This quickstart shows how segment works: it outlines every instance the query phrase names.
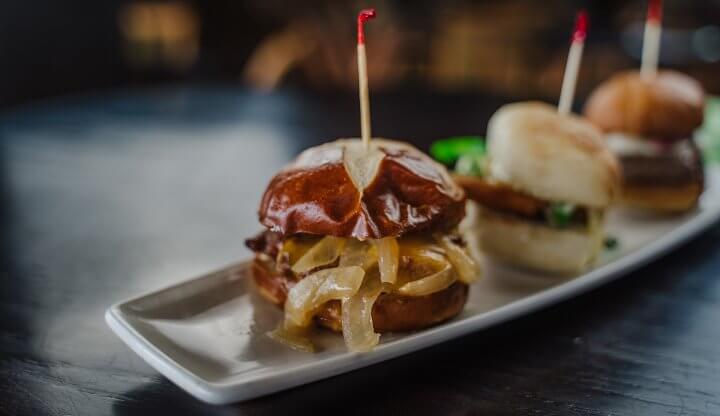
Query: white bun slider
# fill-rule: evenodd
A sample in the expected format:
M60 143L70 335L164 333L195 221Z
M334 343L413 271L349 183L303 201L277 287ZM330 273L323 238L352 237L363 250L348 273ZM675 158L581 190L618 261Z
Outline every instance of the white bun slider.
M620 171L617 159L607 147L601 131L579 116L559 114L554 106L538 102L527 102L502 106L492 117L489 123L487 137L487 168L484 176L457 178L473 202L470 206L476 208L468 223L470 230L468 238L477 242L476 246L491 258L513 265L558 274L573 274L583 270L593 263L602 248L604 236L602 226L604 211L619 193Z
M516 217L478 206L475 220L479 226L473 229L471 236L476 239L478 247L489 256L496 260L516 266L560 274L573 274L581 271L593 263L602 248L603 234L599 226L588 230L572 228L568 229L559 229L521 219Z
M494 180L502 181L530 195L547 200L573 203L590 207L604 207L609 205L615 196L619 181L619 168L617 160L604 144L603 136L599 130L579 116L559 114L556 107L540 102L524 102L502 106L490 119L487 136L488 143L489 173Z

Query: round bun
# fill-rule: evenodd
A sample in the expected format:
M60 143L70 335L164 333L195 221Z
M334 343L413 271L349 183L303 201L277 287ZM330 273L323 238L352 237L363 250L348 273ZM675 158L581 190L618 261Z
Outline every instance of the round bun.
M569 202L592 207L603 207L609 205L618 190L619 182L619 168L617 160L605 145L601 132L582 118L574 115L560 115L554 106L538 102L525 102L502 106L490 119L488 127L488 138L489 176L535 197L547 200Z
M467 300L469 289L467 284L456 282L444 290L424 296L414 297L384 293L379 296L373 307L372 316L374 329L378 332L389 332L418 330L447 321L461 312ZM283 306L289 289L294 284L294 280L290 277L280 274L276 271L272 261L264 261L257 256L253 264L253 276L260 294L271 302L281 307ZM338 332L342 331L340 302L335 300L325 304L315 317L315 321L322 326Z
M372 139L370 151L366 150L360 139L345 139L310 148L299 155L297 159L274 177L264 194L259 211L260 223L285 237L295 234L329 235L364 240L398 236L415 231L449 229L456 226L465 214L465 196L463 191L453 182L445 168L409 144L390 140Z
M593 235L586 231L570 229L557 229L477 206L477 225L471 231L471 237L476 239L477 247L490 257L509 264L552 273L569 274L582 271L595 260L600 250L602 241L600 235Z
M602 84L592 93L586 104L584 112L587 118L605 132L622 132L636 137L662 139L677 139L690 137L693 131L703 123L704 92L700 84L690 77L675 71L663 70L650 80L642 79L638 71L626 71L618 73Z

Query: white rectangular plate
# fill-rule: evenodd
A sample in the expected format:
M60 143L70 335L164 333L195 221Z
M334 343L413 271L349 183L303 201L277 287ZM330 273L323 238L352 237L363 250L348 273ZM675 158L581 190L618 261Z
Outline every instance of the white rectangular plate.
M253 398L376 363L423 348L524 315L587 291L629 272L665 253L694 236L717 220L720 215L720 168L708 169L707 188L698 209L681 217L669 218L642 218L611 211L607 224L608 234L617 237L620 243L616 250L605 253L595 268L580 276L570 279L532 276L524 272L486 263L482 280L472 286L469 301L461 315L447 323L420 332L383 335L380 345L371 353L347 353L341 336L318 330L314 337L321 351L314 354L296 352L269 339L265 333L276 327L282 316L280 311L263 300L254 291L246 262L112 306L106 313L106 320L114 332L133 350L166 377L197 398L210 403L221 404Z

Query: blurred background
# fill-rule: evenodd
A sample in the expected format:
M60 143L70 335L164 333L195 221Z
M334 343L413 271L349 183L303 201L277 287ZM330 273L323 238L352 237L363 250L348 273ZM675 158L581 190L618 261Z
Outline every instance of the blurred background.
M376 6L379 16L368 28L369 75L372 92L418 90L434 93L474 92L512 99L540 98L554 102L558 96L574 13L581 7L589 9L591 24L577 91L580 100L602 80L618 69L638 67L646 1L624 0L571 1L567 0L443 1L355 1L319 0L296 2L273 0L3 0L0 5L0 109L52 96L83 93L102 89L160 85L233 84L261 91L281 89L353 93L357 86L355 56L355 14L361 7ZM699 79L710 93L720 93L720 0L666 0L660 65L679 69Z

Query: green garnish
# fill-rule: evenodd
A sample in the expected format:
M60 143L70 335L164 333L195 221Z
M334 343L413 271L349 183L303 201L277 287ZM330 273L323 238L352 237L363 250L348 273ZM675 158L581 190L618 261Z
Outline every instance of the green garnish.
M567 227L569 224L576 207L574 204L561 202L552 202L548 208L546 212L546 216L548 221L551 226L562 228Z
M703 130L711 134L720 135L720 97L709 97L706 101L704 111L704 122L702 126Z
M604 239L604 246L607 250L611 250L615 249L619 246L619 242L617 238L609 236Z
M704 121L702 126L697 133L696 137L700 148L701 148L704 160L709 164L716 164L720 163L720 97L709 97L706 101L704 115Z
M430 153L435 159L448 166L452 166L457 163L461 156L468 154L486 154L485 140L481 136L456 136L437 141L433 143L430 149Z

